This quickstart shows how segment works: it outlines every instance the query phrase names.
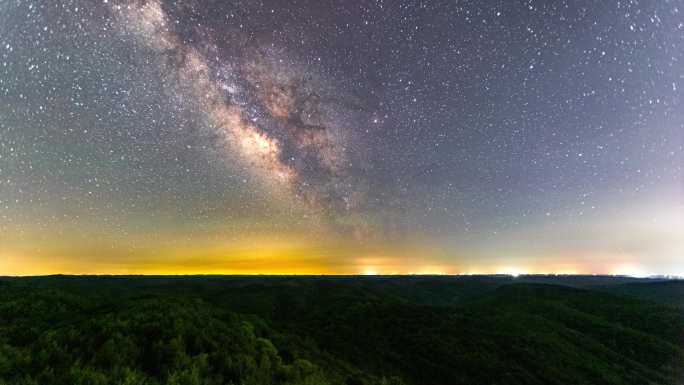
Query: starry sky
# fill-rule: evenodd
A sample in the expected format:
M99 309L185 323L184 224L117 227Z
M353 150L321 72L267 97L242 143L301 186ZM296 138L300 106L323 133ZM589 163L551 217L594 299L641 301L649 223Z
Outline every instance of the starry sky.
M192 0L173 2L161 0L0 0L0 274L98 273L347 274L595 273L641 275L684 275L684 4L681 0L471 1Z

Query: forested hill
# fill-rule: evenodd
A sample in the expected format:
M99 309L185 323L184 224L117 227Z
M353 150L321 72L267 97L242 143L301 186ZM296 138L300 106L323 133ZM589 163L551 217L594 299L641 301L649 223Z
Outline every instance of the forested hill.
M561 277L554 285L552 277L531 277L525 280L502 276L462 277L334 277L77 277L0 278L0 384L448 384L678 384L684 376L684 318L682 310L672 305L677 281L636 280L627 278Z

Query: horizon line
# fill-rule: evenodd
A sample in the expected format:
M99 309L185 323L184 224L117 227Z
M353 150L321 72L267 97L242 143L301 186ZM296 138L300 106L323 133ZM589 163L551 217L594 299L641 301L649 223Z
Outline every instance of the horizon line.
M84 274L55 273L51 274L23 275L6 275L0 274L0 279L5 278L36 278L59 277L169 277L240 277L244 278L269 277L326 277L333 278L337 277L376 278L399 277L510 277L514 278L531 277L599 277L645 279L684 280L684 276L673 274L657 274L645 276L637 276L625 274L585 273L535 273L517 274L503 273L461 274L457 273L453 274L432 274L428 273L406 274L299 274L295 273L287 274L253 273L233 274L211 273L167 274L162 273L156 274L109 274L105 273L99 274Z

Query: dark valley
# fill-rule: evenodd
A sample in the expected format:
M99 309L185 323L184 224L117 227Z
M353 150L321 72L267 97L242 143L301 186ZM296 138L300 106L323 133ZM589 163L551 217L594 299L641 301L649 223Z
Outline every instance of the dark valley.
M684 376L684 281L595 276L420 276L336 277L254 276L49 276L0 279L0 384L436 384L679 384Z

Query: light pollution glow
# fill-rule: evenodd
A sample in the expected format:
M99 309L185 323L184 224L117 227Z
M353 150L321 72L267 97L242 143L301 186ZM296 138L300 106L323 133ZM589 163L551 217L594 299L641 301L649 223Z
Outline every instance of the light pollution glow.
M499 235L488 248L464 248L447 240L407 239L390 243L380 241L359 245L353 237L345 241L334 234L326 235L288 232L277 237L245 234L228 241L215 237L183 239L171 232L159 238L129 236L119 239L105 238L102 234L88 236L89 230L81 229L62 232L56 236L38 229L20 236L0 236L0 270L4 275L89 274L268 274L303 275L333 274L338 275L449 274L507 274L511 275L534 274L601 274L643 276L664 274L684 277L684 243L679 229L684 228L681 211L662 211L650 221L644 222L639 219L608 222L604 225L616 227L610 235L593 220L584 233L562 227L539 234L535 226L525 231ZM637 242L645 253L662 256L656 259L624 250L631 242ZM571 230L574 238L561 239ZM620 239L624 241L624 247L612 243ZM596 241L597 237L609 239L605 242Z

